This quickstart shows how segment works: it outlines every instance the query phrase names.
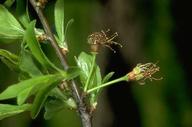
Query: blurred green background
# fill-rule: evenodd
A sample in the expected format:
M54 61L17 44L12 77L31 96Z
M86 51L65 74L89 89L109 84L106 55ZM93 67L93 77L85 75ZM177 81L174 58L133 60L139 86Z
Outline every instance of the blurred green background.
M102 48L98 56L97 61L101 68L103 75L110 71L116 71L114 79L127 73L138 63L155 62L159 61L160 71L155 77L163 77L162 81L147 81L142 86L135 82L125 83L120 83L110 87L103 91L99 99L99 103L97 111L95 112L93 122L95 127L183 127L192 127L192 83L191 79L192 69L191 47L189 45L190 39L191 21L188 14L190 9L189 5L186 0L181 1L177 0L65 0L65 16L66 22L72 18L75 21L69 29L67 36L67 40L70 52L67 57L71 64L74 64L73 57L78 55L81 51L88 51L87 36L93 32L110 29L112 33L117 31L119 35L116 41L122 44L124 48L113 47L118 52L115 54L107 48ZM55 115L52 120L46 121L43 118L43 110L37 120L31 120L28 113L25 113L0 121L0 127L80 127L80 121L75 111L71 111L66 109ZM4 89L10 84L17 82L17 74L10 71L0 60L0 91ZM53 23L53 8L54 0L50 0L46 8L46 14L49 19L51 26ZM19 43L13 43L6 45L0 42L0 48L6 49L17 53L19 50Z

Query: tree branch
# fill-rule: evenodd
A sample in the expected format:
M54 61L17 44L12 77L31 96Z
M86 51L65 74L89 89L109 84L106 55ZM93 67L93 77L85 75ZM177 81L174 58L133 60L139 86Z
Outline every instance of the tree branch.
M52 46L55 50L58 57L59 58L62 65L64 69L65 70L66 70L70 67L68 65L65 57L61 50L57 44L56 40L51 30L47 20L44 15L42 10L37 4L35 0L30 0L31 5L32 5L36 12L42 24L45 31L45 32L49 38L50 41ZM78 106L78 111L80 115L83 127L91 127L91 117L87 111L86 105L85 104L80 96L77 86L74 80L72 80L68 83L70 83L72 91L72 94Z

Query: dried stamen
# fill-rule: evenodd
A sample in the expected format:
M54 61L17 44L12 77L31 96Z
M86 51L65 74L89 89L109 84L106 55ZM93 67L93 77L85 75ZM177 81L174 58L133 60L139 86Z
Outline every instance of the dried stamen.
M100 32L95 32L92 34L88 36L88 43L91 44L91 48L92 47L93 47L92 45L94 45L94 46L95 47L90 49L93 50L95 52L97 52L99 45L105 46L106 47L113 51L115 53L116 51L109 45L115 44L113 45L117 45L121 47L122 47L122 45L114 41L113 40L118 36L117 32L115 33L110 37L109 37L105 34L107 33L111 30L109 28L105 33L103 30ZM96 51L94 50L97 49ZM96 47L98 48L95 48Z
M152 77L152 75L159 71L160 67L159 68L156 64L152 63L147 63L145 64L139 64L129 73L128 74L129 79L131 80L135 80L143 82L147 79L151 80L149 81L156 80L161 80L162 78L163 77L159 78Z

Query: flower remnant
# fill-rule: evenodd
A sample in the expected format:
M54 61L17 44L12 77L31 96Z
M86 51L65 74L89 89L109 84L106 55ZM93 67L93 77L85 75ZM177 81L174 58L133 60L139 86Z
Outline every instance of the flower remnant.
M151 80L149 81L156 80L161 80L162 78L163 77L159 78L156 78L151 76L160 70L160 66L159 68L156 64L152 63L147 63L145 64L136 64L138 65L134 68L133 69L132 71L127 74L129 79L129 80L133 80L142 81L139 83L144 84L141 82L143 82L147 79Z
M95 32L88 36L88 42L91 46L91 50L94 52L98 52L99 46L101 45L107 47L113 51L114 53L116 52L111 46L112 44L116 45L120 45L118 46L122 47L122 45L112 40L114 40L118 35L116 31L115 33L110 36L112 37L108 37L106 33L110 31L111 30L107 30L105 33L103 30L100 32Z

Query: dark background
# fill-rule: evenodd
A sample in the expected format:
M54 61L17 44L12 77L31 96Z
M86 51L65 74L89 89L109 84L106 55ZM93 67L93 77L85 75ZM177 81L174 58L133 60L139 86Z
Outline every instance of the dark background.
M69 44L70 52L68 56L69 61L73 64L73 54L77 55L82 51L88 51L87 36L93 32L97 31L106 30L110 27L112 33L117 31L119 35L116 41L124 46L123 48L113 47L117 52L116 54L104 47L99 54L97 60L102 70L103 75L111 71L116 72L113 78L119 77L127 73L138 63L155 62L159 61L160 71L155 77L163 77L163 80L150 82L146 80L144 85L140 85L136 82L132 82L128 83L124 82L111 86L104 91L100 97L98 108L94 116L94 123L95 127L183 127L192 127L192 85L191 76L192 72L191 41L191 6L187 0L180 1L178 0L80 0L65 0L65 14L66 22L73 17L75 21L68 31L67 39ZM36 121L30 119L29 114L25 113L0 121L0 127L65 127L75 127L80 126L79 118L74 111L64 110L55 116L52 120L48 121L43 120L43 111ZM2 91L8 85L17 82L17 75L11 71L0 61L0 87ZM53 23L53 7L54 1L50 1L46 9L46 13L52 25ZM17 44L12 44L6 45L0 43L0 47L17 53ZM33 17L36 17L33 12Z

